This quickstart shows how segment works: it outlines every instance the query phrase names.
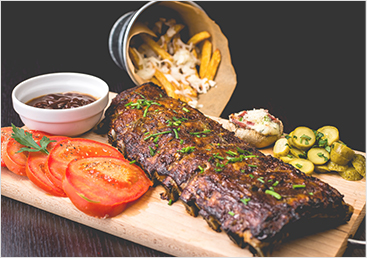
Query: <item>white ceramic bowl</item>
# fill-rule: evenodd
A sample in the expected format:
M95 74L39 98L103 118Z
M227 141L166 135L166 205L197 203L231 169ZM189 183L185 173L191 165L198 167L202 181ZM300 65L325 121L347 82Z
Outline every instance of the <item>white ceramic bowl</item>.
M104 81L96 77L90 75L77 73L52 73L34 77L20 83L13 89L12 96L13 107L18 114L25 125L30 129L39 130L55 135L76 136L86 132L91 129L99 122L108 103L109 86ZM87 105L70 109L46 109L33 107L24 103L32 99L46 94L55 93L62 93L65 92L78 92L88 94L98 99Z

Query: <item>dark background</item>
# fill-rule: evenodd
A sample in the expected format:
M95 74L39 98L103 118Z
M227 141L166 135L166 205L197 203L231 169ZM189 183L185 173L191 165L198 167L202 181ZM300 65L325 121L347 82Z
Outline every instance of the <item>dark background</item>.
M316 1L296 2L197 2L220 27L228 39L233 65L236 71L238 83L235 92L221 116L226 119L230 113L252 108L265 108L282 120L285 126L285 132L289 132L298 126L303 125L316 129L324 125L333 125L339 128L341 139L353 149L365 151L366 94L365 79L365 1L325 2ZM10 101L12 89L20 82L31 77L47 73L68 71L92 74L106 81L111 91L118 92L134 86L126 72L117 67L109 55L108 38L111 27L119 17L130 11L139 9L146 2L17 2L7 2L1 1L1 126L8 126L12 123L18 126L23 125L13 109ZM147 251L125 241L15 201L2 196L2 256L159 256L164 254L153 250ZM87 242L80 243L68 238L70 230ZM359 235L363 240L365 232L363 220ZM364 249L357 249L357 254L365 255ZM21 232L32 234L21 236ZM12 214L3 211L17 211ZM346 255L351 256L349 248Z
M333 125L339 128L341 139L354 149L365 151L365 2L320 2L316 1L296 2L197 2L220 27L228 39L233 65L236 71L238 83L235 92L221 116L226 119L230 113L246 109L267 108L273 114L281 119L285 125L285 132L289 132L298 126L303 125L316 129L324 125ZM134 85L126 72L117 67L109 55L108 46L108 38L110 30L115 21L126 12L139 9L145 2L123 2L2 2L2 12L1 16L2 98L10 98L12 88L25 79L41 74L62 71L82 72L98 76L108 83L111 91L119 92ZM2 100L2 115L1 126L7 126L12 122L18 126L22 125L20 120L9 121L7 113L14 112L12 106Z

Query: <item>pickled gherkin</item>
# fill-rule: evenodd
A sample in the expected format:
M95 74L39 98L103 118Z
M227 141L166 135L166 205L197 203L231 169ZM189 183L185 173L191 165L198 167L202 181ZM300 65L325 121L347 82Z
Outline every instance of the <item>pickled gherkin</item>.
M330 156L331 161L332 161L337 164L342 165L347 165L350 160L354 157L355 153L352 149L346 146L346 145L339 142L335 142L333 145L333 148L331 149Z
M348 165L340 165L332 161L329 161L327 164L327 168L331 171L342 172L346 171L348 169Z
M323 137L320 138L323 140L327 140L327 144L330 146L331 145L335 142L339 140L339 131L336 127L332 126L324 126L320 128L316 131L323 134Z
M355 154L351 162L353 166L357 171L358 173L364 177L365 177L366 173L366 160L365 156L364 156L360 154Z
M316 140L316 137L314 132L310 128L302 126L300 126L295 129L292 134L292 144L299 149L304 150L306 150L312 147L314 144Z
M356 153L339 139L339 131L336 127L327 125L322 127L317 130L313 130L304 126L300 126L291 132L284 138L279 139L275 144L273 150L273 155L283 161L296 167L301 171L307 174L311 174L314 171L320 173L327 173L338 172L345 180L359 180L366 176L366 160L365 156Z
M319 173L327 173L331 172L328 166L324 164L325 165L315 165L315 169L314 170Z
M341 172L339 172L339 174L342 178L347 180L350 181L357 181L362 179L364 177L359 173L358 173L356 169L353 167L348 167L345 171Z
M289 153L289 149L288 142L286 138L280 138L275 142L273 150L273 153L275 157L285 156Z
M322 165L326 163L329 159L329 153L323 148L312 148L308 151L307 155L308 159L316 165Z

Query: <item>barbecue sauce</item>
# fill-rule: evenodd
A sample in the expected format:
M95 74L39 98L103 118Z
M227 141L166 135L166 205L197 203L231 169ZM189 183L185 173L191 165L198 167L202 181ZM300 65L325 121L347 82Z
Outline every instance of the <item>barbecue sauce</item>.
M29 100L26 104L34 107L46 109L68 109L75 108L89 104L97 100L94 97L86 94L75 92L69 92L65 93L54 93L45 95Z

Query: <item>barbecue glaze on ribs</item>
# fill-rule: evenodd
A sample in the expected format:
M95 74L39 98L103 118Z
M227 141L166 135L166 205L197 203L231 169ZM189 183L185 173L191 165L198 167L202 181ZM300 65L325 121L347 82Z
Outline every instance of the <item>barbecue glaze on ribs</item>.
M248 246L253 253L261 256L268 255L276 244L280 243L284 238L310 228L317 228L322 225L334 226L344 223L350 219L354 208L343 201L343 196L336 189L314 177L307 176L295 168L271 156L267 156L238 138L231 132L225 129L218 123L206 117L202 113L183 102L169 97L157 85L147 83L122 92L113 99L111 105L106 112L106 118L101 124L100 131L109 130L108 135L110 143L117 147L129 160L135 160L145 171L152 181L163 185L166 191L163 198L173 201L180 199L184 204L188 213L194 216L200 214L208 223L210 227L217 231L225 231L231 239L241 247Z

